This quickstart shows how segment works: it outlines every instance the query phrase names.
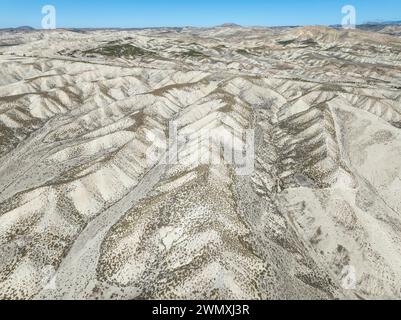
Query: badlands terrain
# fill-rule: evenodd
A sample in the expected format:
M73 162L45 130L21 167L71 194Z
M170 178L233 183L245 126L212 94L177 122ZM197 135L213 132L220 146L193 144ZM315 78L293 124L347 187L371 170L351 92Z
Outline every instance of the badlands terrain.
M213 28L172 28L125 30L0 30L0 299L401 299L401 28L393 25L377 29L346 30L323 27L273 28L243 28L233 24ZM231 148L220 145L200 132L231 139ZM226 149L249 157L240 164L225 156Z

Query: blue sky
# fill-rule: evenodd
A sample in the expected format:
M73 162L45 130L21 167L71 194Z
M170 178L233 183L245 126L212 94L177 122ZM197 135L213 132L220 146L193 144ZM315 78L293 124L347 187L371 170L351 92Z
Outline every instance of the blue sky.
M40 28L42 19L41 8L47 4L55 5L57 12L57 27L138 27L161 26L211 26L228 22L232 22L244 25L264 25L268 26L281 25L307 25L340 24L342 19L341 7L350 3L355 6L357 11L357 23L376 20L401 20L401 0L395 0L240 0L198 0L194 1L172 0L51 0L44 1L37 0L0 0L0 28L27 25Z

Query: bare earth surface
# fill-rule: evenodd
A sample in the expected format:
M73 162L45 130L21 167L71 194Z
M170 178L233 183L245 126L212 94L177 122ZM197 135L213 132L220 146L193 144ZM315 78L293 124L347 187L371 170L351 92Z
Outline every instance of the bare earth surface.
M229 25L208 29L186 28L168 29L110 30L0 31L0 299L330 299L401 298L401 27L389 26L378 31L360 30L339 30L323 27L281 28L245 28ZM196 134L203 130L245 141L245 130L254 131L254 171L239 175L236 167ZM162 146L171 129L172 120L177 125L179 162L172 164L167 161ZM161 156L149 162L148 152L156 146ZM203 159L218 157L219 161L211 163L199 161L199 156Z

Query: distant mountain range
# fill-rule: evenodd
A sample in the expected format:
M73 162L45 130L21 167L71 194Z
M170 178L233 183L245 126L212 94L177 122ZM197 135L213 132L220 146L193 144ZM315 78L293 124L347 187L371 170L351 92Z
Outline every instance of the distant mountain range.
M401 25L401 19L396 21L370 21L357 25L358 28L363 29L379 29L385 26L394 25ZM103 28L60 28L72 31L95 30L93 29L102 30L109 29L128 30L132 30L155 29L162 29L161 27L157 27L135 28ZM0 29L4 31L31 31L38 30L30 26L19 26L21 27L10 28L6 28ZM242 26L238 24L232 23L224 23L215 27L232 27L241 28ZM342 26L338 24L336 25L331 25L329 27L338 28ZM166 27L166 29L181 29L183 28L171 27ZM278 27L286 27L284 26L275 26Z
M371 21L363 23L363 25L401 25L401 20L399 21Z
M15 30L16 31L32 31L36 30L35 28L28 26L19 26L21 27L11 28L6 28L0 29L0 30L11 31Z
M377 22L372 21L371 22L367 22L363 24L357 26L357 28L363 30L367 31L378 32L389 26L397 26L401 25L401 21L375 21Z

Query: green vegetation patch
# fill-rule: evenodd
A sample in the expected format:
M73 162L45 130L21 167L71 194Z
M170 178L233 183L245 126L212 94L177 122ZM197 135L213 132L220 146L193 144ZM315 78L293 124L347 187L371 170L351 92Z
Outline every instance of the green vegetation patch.
M317 42L312 39L308 39L301 42L302 45L314 46L317 46L318 44Z
M212 49L217 50L222 50L227 49L227 46L226 46L222 44L212 47Z
M184 57L201 58L208 58L208 56L201 52L191 49L185 52L180 53L181 56Z
M295 39L289 39L291 40L287 40L277 41L278 44L285 46L289 45L295 42Z
M120 45L110 45L85 51L84 50L84 54L90 55L97 54L110 57L122 57L126 58L139 57L156 57L157 55L156 53L134 46L130 44L122 44Z
M298 44L310 46L316 46L319 44L312 39L307 39L302 41L298 41L295 39L290 39L288 40L277 41L276 43L281 45L284 46L285 46L296 43Z
M251 53L249 52L245 49L239 49L235 51L238 52L236 53L243 55L248 55Z

